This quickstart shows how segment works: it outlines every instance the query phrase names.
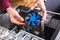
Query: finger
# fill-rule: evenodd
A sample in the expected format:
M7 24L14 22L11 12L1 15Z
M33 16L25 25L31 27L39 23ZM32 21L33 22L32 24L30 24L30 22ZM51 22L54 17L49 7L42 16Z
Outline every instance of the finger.
M24 25L26 24L15 19L12 19L11 22L18 25Z
M21 21L24 21L23 17L20 16Z
M42 20L42 21L46 21L46 19L43 15Z
M17 21L15 21L14 24L21 25L25 25L25 23Z
M42 17L42 20L46 21L46 17Z
M45 3L47 0L44 0Z
M42 21L46 21L46 19L44 18L42 18Z
M20 16L15 17L18 19L16 20L23 21L25 20Z
M44 14L46 12L46 8L43 0L39 0L41 1L38 1L38 6L42 11Z
M44 23L44 20L41 20L42 23Z

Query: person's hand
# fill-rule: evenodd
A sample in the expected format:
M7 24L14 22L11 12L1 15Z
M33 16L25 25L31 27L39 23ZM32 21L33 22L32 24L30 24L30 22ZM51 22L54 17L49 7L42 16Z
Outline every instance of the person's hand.
M7 9L7 13L9 14L11 22L18 25L25 25L24 20L18 13L18 12L10 7L8 8Z
M45 3L47 0L44 0Z
M30 10L32 10L37 7L38 7L42 10L43 14L42 17L42 21L46 21L46 8L44 2L45 1L47 0L37 0L35 4L32 6Z

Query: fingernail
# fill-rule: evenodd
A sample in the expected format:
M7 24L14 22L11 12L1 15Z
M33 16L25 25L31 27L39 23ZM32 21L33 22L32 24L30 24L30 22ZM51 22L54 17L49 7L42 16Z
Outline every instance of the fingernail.
M24 21L24 19L21 19L21 21Z

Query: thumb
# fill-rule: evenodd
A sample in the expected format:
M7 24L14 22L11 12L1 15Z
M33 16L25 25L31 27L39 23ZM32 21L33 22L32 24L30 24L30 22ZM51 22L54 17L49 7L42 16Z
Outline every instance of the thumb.
M24 21L24 19L19 15L18 14L17 19L20 21Z
M21 21L24 21L23 17L20 16Z

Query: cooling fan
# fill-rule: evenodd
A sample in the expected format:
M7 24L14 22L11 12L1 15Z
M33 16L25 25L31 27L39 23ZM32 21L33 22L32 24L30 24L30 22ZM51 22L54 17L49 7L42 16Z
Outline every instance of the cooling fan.
M36 27L35 26L39 25L41 20L40 21L41 17L42 16L38 15L39 14L35 11L30 11L26 17L25 18L25 22L28 26L32 27Z

